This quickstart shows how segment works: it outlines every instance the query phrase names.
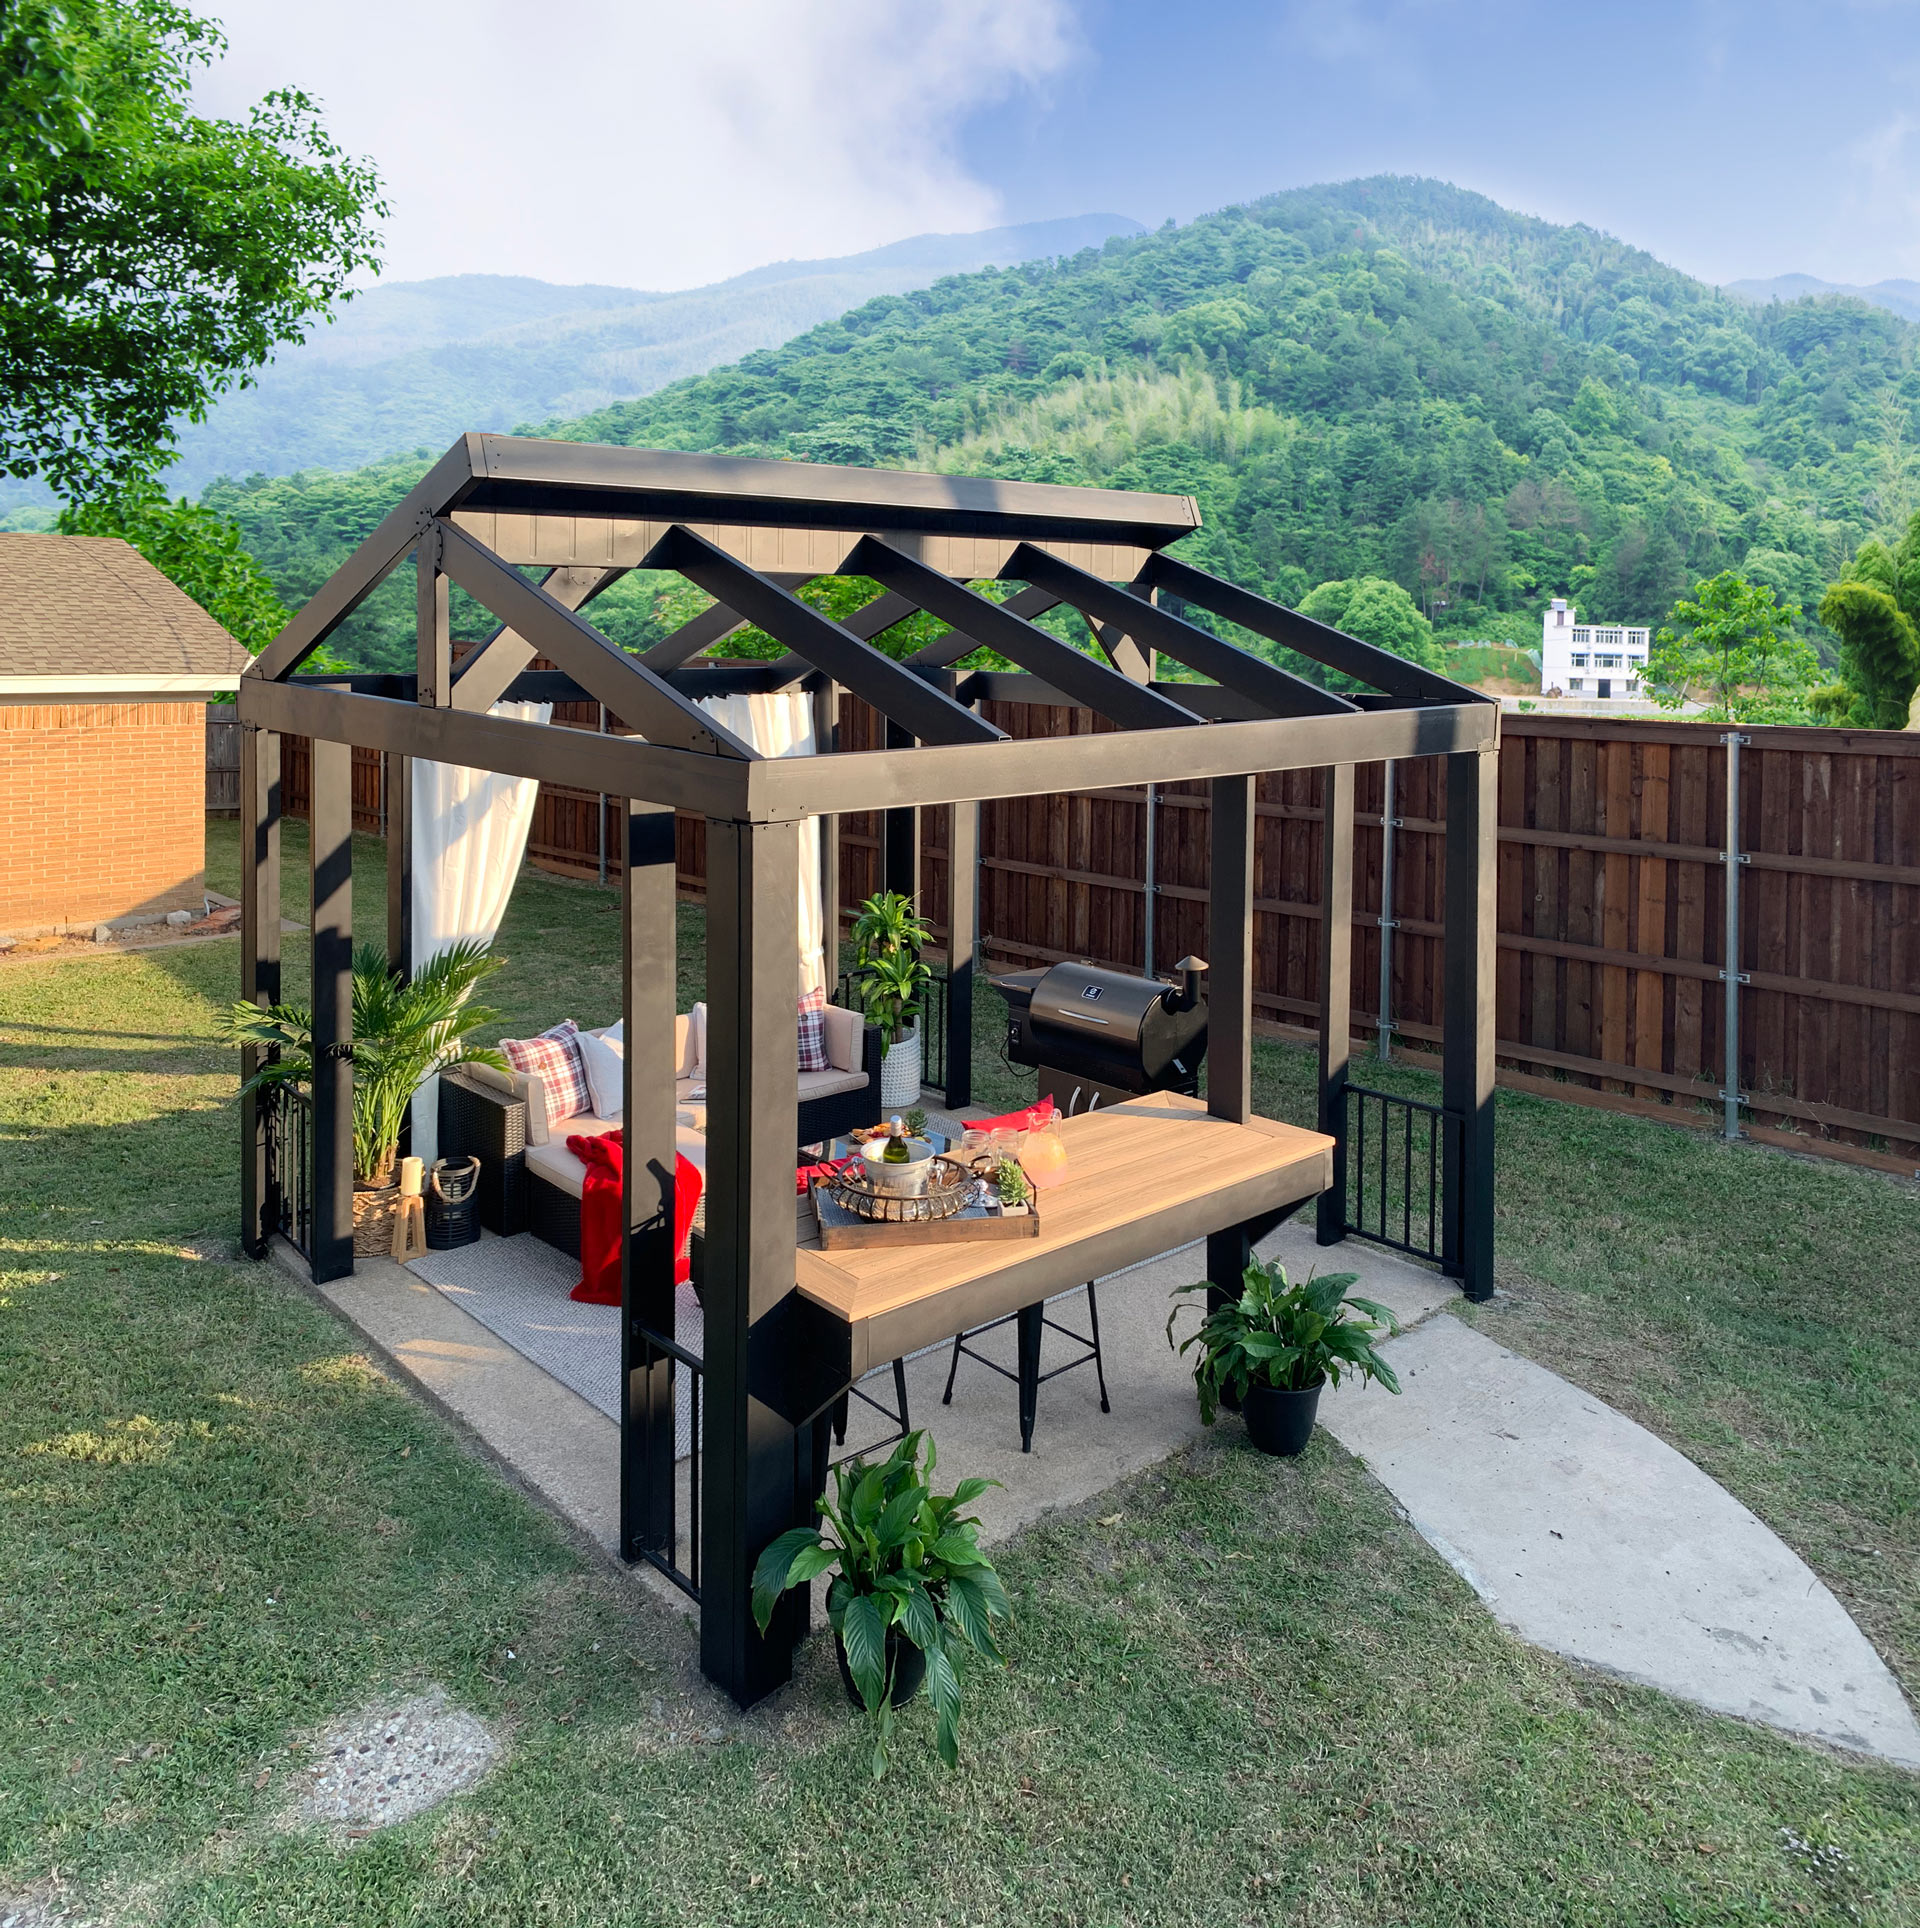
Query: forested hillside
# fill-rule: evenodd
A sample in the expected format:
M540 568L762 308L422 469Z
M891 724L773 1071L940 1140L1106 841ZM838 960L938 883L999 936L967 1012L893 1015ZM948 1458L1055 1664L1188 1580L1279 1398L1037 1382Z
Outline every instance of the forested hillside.
M1884 311L1842 298L1751 308L1590 229L1553 227L1435 182L1379 179L1288 193L1051 263L949 278L920 293L875 300L774 350L545 431L577 439L922 467L1191 492L1208 523L1181 551L1291 602L1322 581L1377 575L1401 582L1445 633L1534 635L1541 597L1570 590L1595 618L1656 622L1694 579L1734 565L1810 610L1864 535L1903 526L1920 470L1920 331ZM299 602L421 467L396 461L351 475L217 488L207 499L236 518L289 601ZM367 662L403 658L411 604L392 584L346 641ZM607 626L636 640L653 629L649 584L629 580L605 607Z

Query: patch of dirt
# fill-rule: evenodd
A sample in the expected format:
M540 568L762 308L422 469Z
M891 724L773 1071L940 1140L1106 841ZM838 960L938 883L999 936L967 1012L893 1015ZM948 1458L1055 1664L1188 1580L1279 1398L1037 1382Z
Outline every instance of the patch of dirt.
M33 1891L9 1893L0 1892L0 1928L91 1928L91 1924L68 1912L57 1897L65 1884L40 1883Z
M54 933L20 938L0 950L0 965L9 960L97 958L136 950L165 947L231 935L240 929L240 906L222 906L183 925L156 924L136 926L116 933L106 942L96 942L90 931Z
M349 1716L326 1729L305 1749L312 1764L302 1774L293 1817L299 1823L324 1826L350 1836L365 1834L423 1813L476 1784L495 1765L503 1750L502 1743L485 1721L450 1704L443 1690L436 1688L398 1706Z

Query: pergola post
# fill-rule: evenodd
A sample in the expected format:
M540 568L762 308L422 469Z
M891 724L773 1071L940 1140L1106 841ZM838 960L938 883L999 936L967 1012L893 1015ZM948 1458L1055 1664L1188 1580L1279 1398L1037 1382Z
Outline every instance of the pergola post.
M1468 1299L1485 1301L1493 1292L1495 1001L1498 802L1498 746L1447 755L1447 795L1443 1001L1443 1104L1447 1124L1443 1272L1461 1279Z
M950 805L948 830L949 916L944 1099L949 1110L970 1105L974 981L979 925L979 869L980 807L976 802Z
M242 997L264 1008L279 1001L281 994L281 841L280 736L247 725L241 734ZM256 1090L242 1099L242 1247L250 1257L264 1257L274 1228L268 1144L270 1101ZM242 1052L242 1081L252 1078L263 1061L263 1053L250 1046Z
M386 838L386 944L389 968L410 976L412 968L412 865L413 847L411 758L397 753L384 753L381 762Z
M1207 1109L1211 1115L1243 1125L1251 1115L1251 1034L1256 811L1256 777L1248 775L1216 778L1210 781L1210 909L1208 989ZM1236 1290L1251 1255L1251 1239L1246 1227L1231 1227L1207 1237L1207 1275L1216 1290L1208 1295L1211 1310L1222 1287Z
M1322 880L1320 942L1320 1002L1318 1024L1318 1130L1334 1139L1330 1183L1316 1203L1316 1241L1323 1245L1338 1243L1345 1236L1347 1205L1347 1093L1351 1031L1352 911L1355 770L1353 764L1338 764L1323 770Z
M311 1276L317 1284L349 1276L353 1272L352 1021L352 750L348 744L312 739L309 815L311 892L312 1072L312 1197Z
M805 1594L786 1595L764 1639L751 1621L750 1593L754 1561L777 1534L811 1517L814 1456L811 1422L796 1429L770 1402L803 1364L780 1339L778 1311L795 1289L794 1118L798 1100L792 943L797 914L797 828L795 822L750 823L708 819L707 1178L710 1202L705 1247L705 1426L701 1601L702 1670L745 1707L790 1678L792 1646L806 1627Z
M625 831L622 887L623 1153L623 1386L621 1481L622 1554L629 1559L650 1551L673 1556L675 1453L673 1360L645 1335L672 1343L675 1337L675 1097L676 907L675 820L673 810L626 802L619 813Z

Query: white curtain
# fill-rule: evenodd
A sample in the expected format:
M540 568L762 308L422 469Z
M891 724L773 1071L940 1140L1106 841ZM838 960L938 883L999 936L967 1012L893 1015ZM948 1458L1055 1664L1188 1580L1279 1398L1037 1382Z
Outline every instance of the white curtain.
M412 764L412 964L417 970L441 951L462 940L492 941L496 937L523 859L538 789L536 781L416 759ZM430 1164L437 1154L437 1078L417 1092L412 1109L412 1149ZM501 702L492 707L492 716L542 724L550 722L551 704Z
M817 750L812 699L799 691L767 694L716 696L700 699L700 705L725 728L765 756L811 755ZM821 879L820 819L808 818L800 824L798 890L799 991L827 987L826 926Z

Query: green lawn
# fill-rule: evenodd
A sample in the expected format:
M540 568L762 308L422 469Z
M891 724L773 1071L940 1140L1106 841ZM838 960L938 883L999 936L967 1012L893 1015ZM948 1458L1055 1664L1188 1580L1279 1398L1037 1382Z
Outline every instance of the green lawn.
M1008 1672L975 1679L957 1777L911 1746L877 1790L818 1638L792 1691L741 1719L699 1687L685 1618L589 1561L413 1400L359 1362L352 1335L271 1269L233 1262L233 1071L208 1022L237 977L236 943L0 970L0 1902L57 1878L75 1916L110 1923L1456 1923L1905 1923L1920 1917L1920 1780L1836 1759L1580 1672L1508 1639L1356 1465L1322 1439L1296 1466L1258 1459L1230 1431L1004 1550L1019 1615ZM1744 1496L1843 1590L1881 1646L1914 1679L1915 1327L1909 1292L1920 1205L1910 1187L1531 1098L1501 1099L1502 1300L1475 1319L1654 1423ZM342 1711L434 1682L508 1730L506 1763L471 1796L352 1847L281 1827L294 1740ZM617 929L608 893L530 875L515 898L495 1000L513 1023L613 1016ZM1294 1047L1260 1047L1262 1108L1303 1117L1311 1067ZM1839 1853L1816 1862L1781 1832Z

